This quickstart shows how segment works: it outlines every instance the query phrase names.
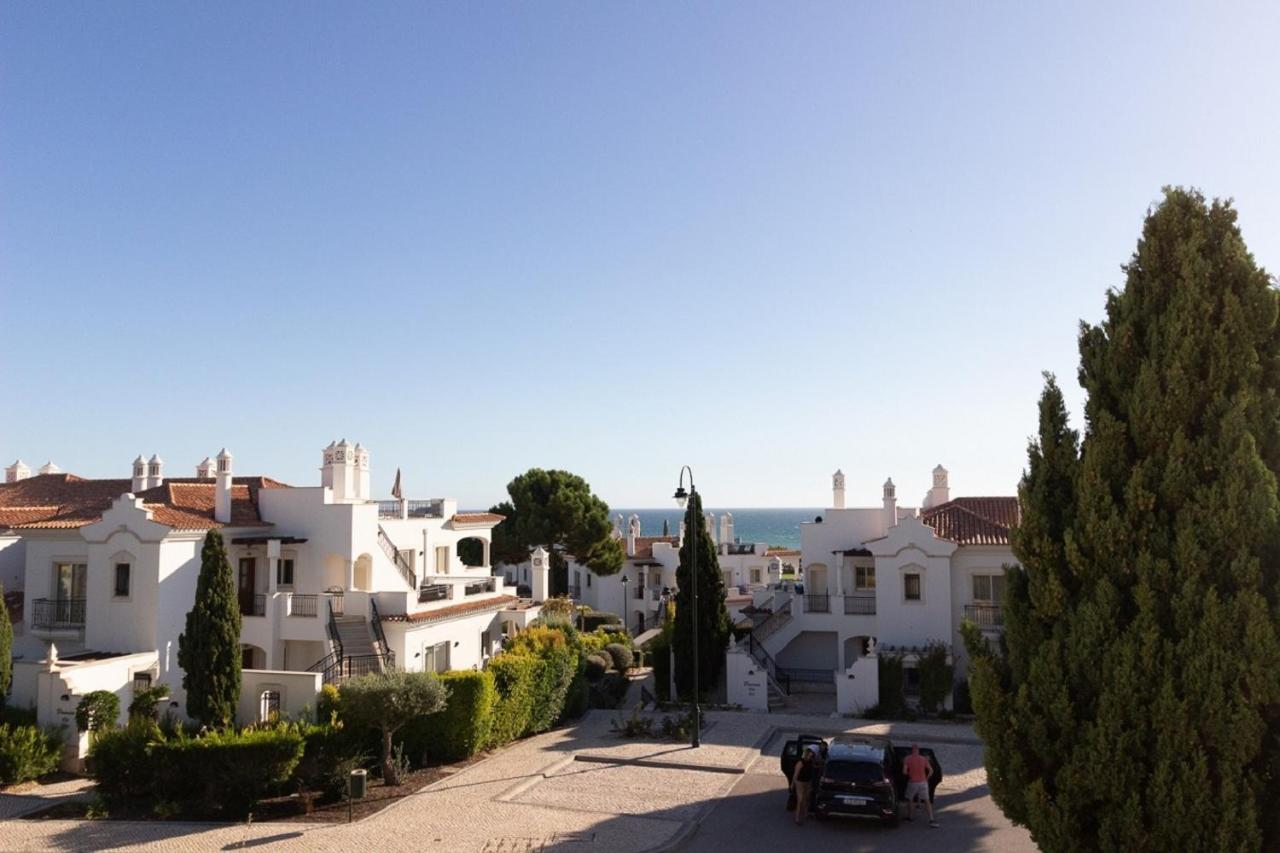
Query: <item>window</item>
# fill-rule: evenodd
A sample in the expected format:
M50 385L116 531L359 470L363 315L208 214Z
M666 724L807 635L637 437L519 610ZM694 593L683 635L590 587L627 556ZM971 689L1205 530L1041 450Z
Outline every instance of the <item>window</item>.
M921 601L922 597L921 592L921 576L917 573L909 573L904 575L904 599L907 601Z
M130 577L131 567L129 563L120 562L115 564L114 569L114 596L119 597L127 597L130 593Z
M732 570L723 570L724 586L728 588L733 586L733 574Z
M278 586L287 587L292 587L294 583L294 558L282 558L278 560L277 569L277 582Z
M491 643L489 631L486 630L481 632L480 642L481 654L482 658L487 658L490 656L491 648Z
M59 601L83 600L86 596L86 564L59 563L55 565L55 575L54 598Z
M1005 587L1005 576L1001 575L976 575L972 577L973 601L977 602L999 604L1003 602Z
M854 588L858 591L874 591L876 587L875 568L873 567L859 566L854 568Z
M753 584L759 584L761 581L761 569L758 567L752 567L750 570L750 582Z
M450 562L450 550L448 546L437 546L435 552L436 574L448 574Z
M278 717L280 713L281 697L280 691L276 690L266 690L262 692L260 699L260 722L266 723Z
M152 675L148 672L138 672L133 674L132 690L135 695L143 691L150 689L152 684Z
M444 672L449 670L449 657L450 645L447 641L423 647L423 671L430 672Z
M587 582L586 584L589 589L592 584L592 573L588 571L587 578Z

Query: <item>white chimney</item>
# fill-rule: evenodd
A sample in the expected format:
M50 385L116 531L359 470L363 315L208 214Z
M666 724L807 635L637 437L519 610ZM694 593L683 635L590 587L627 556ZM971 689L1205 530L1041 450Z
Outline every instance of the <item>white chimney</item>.
M549 554L542 546L538 546L531 554L531 571L530 575L531 587L531 597L536 602L545 602L549 596Z
M147 465L147 477L146 488L154 488L163 484L163 476L162 472L163 460L155 453L149 461Z
M839 468L834 474L832 479L833 485L833 502L832 507L835 509L845 509L845 476Z
M948 471L940 463L933 471L933 485L926 497L924 503L924 508L930 508L945 503L949 500L949 494Z
M890 528L897 524L896 507L896 488L891 478L888 478L883 487L883 525L885 532Z
M215 475L215 464L211 458L206 457L196 466L196 478L202 480L213 480Z
M368 451L357 442L354 450L355 484L355 496L362 500L369 500L371 496L370 481L369 456Z
M718 544L715 517L710 511L704 513L707 535L713 544Z
M215 486L215 511L214 516L216 521L227 524L231 521L232 511L233 457L224 447L217 456L217 478Z
M338 503L348 503L357 500L356 491L357 487L356 472L356 448L344 439L324 450L325 465L322 471L322 485L332 488L333 502Z
M734 525L734 519L731 513L726 511L721 518L722 536L722 541L728 544L734 544L736 540Z
M640 536L641 528L640 521L637 514L633 514L630 518L628 528L626 547L626 552L628 557L635 557L637 545L636 539Z
M14 463L5 469L5 483L12 483L29 478L31 474L30 468L20 459L16 459Z
M140 454L134 461L132 466L133 472L131 487L131 492L135 495L143 491L147 488L147 460Z
M38 475L48 475L61 473L61 469L50 460L38 470Z

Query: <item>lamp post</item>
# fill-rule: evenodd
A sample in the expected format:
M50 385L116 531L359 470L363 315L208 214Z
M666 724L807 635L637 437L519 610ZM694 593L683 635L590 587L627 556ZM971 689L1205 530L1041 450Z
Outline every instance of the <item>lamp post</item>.
M627 598L627 593L629 578L625 573L621 579L623 595L623 603L620 612L620 616L622 619L624 629L629 630L626 612L628 599Z
M696 530L697 519L692 519L693 524L687 525L689 535L693 536L693 540L690 544L690 564L691 612L693 655L693 710L691 748L700 747L700 725L701 721L700 706L699 672L700 662L698 643L697 594L696 568L698 541ZM690 498L697 495L691 468L685 464L681 470L677 489L673 497L681 509L685 508ZM684 490L684 476L687 471L689 476L689 492ZM697 500L693 503L697 508Z

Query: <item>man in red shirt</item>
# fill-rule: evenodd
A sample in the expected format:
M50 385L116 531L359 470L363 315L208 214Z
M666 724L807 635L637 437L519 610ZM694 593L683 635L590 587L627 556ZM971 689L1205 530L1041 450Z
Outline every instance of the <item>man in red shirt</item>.
M905 794L908 804L908 814L905 819L909 821L913 819L916 801L922 801L928 814L930 827L937 827L938 823L934 818L932 806L929 796L928 781L933 772L931 761L920 753L918 744L912 744L912 753L904 759L903 770L908 779Z

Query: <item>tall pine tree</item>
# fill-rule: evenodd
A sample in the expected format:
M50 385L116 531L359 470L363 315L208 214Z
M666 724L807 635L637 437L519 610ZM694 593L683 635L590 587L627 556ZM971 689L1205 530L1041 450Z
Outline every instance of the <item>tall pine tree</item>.
M708 533L700 497L695 491L688 502L685 519L685 537L680 549L675 604L676 612L672 640L675 656L675 678L677 691L682 696L693 697L693 629L694 619L692 593L694 580L691 576L692 559L696 551L696 562L699 681L700 693L705 694L714 688L723 667L731 626L725 602L726 594L715 545Z
M187 613L185 630L179 637L178 664L184 670L183 680L188 715L210 726L223 727L232 724L241 689L241 653L240 648L241 618L234 577L220 532L210 529L203 544L201 571L198 579L194 607Z
M1122 291L1109 293L1103 324L1082 327L1080 380L1087 393L1085 438L1074 462L1064 428L1057 465L1047 463L1057 412L1042 411L1041 437L1023 485L1023 522L1013 542L1026 579L1011 584L1006 659L975 662L974 696L983 735L991 738L988 759L993 788L1010 817L1026 824L1043 850L1277 850L1276 768L1280 755L1280 506L1276 480L1280 467L1280 296L1244 246L1230 203L1208 202L1197 192L1171 188L1147 218Z

